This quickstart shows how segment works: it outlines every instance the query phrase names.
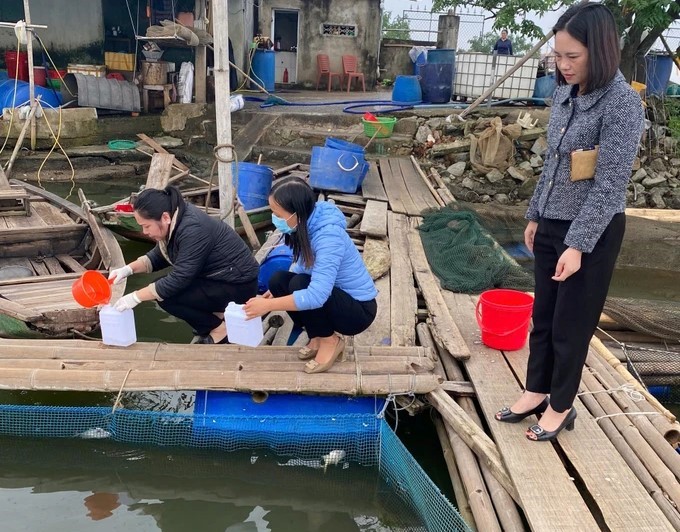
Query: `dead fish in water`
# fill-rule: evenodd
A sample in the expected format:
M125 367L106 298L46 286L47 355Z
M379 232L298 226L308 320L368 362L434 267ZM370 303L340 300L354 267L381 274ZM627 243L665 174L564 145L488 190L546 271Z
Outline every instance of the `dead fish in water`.
M77 434L77 437L84 439L106 439L112 437L112 433L100 427L95 427L97 428L92 428Z
M324 473L326 473L327 467L330 465L336 465L340 463L346 456L346 452L343 450L333 450L322 457Z

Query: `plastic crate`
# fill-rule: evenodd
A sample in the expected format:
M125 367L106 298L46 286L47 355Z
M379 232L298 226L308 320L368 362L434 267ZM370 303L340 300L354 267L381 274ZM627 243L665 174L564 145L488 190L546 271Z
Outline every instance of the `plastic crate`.
M129 71L134 71L135 56L134 54L110 52L105 52L105 65L108 70Z
M78 74L89 75L97 77L105 77L106 73L106 65L97 65L75 64L69 64L66 71L70 74Z
M377 117L378 122L372 121L368 121L362 118L362 122L364 129L364 134L368 137L383 138L387 138L392 135L393 129L397 121L397 117Z

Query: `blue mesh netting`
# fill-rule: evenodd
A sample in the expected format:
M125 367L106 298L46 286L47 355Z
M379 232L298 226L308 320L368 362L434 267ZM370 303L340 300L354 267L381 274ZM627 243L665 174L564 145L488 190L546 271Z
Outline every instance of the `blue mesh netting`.
M254 449L268 449L280 456L295 457L287 465L307 465L313 460L319 467L340 462L377 466L385 483L411 511L420 518L425 527L409 527L409 529L441 532L468 531L468 527L453 506L427 476L384 419L378 414L357 414L302 416L207 415L118 409L114 412L107 407L65 407L0 405L0 435L36 438L69 438L110 440L129 444L217 449L230 452Z

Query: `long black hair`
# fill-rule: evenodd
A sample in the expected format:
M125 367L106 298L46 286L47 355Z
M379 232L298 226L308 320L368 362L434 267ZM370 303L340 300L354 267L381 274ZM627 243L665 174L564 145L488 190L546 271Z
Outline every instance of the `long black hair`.
M588 55L587 78L585 86L580 88L584 94L607 85L614 77L619 67L621 57L618 30L612 13L606 6L598 3L572 5L558 20L553 28L553 32L565 31L588 49ZM561 72L557 68L556 77L558 84L562 85L567 83Z
M289 213L297 215L297 228L295 232L285 236L285 243L293 249L293 261L297 261L301 256L303 264L308 268L312 267L315 259L310 240L307 223L314 209L316 201L315 195L311 187L301 178L290 176L276 181L270 192L270 197L280 206Z
M134 198L132 202L134 210L141 216L146 219L160 221L164 212L167 212L172 219L175 212L179 209L179 215L182 216L185 206L185 202L178 188L171 186L167 186L164 190L154 189L146 189Z

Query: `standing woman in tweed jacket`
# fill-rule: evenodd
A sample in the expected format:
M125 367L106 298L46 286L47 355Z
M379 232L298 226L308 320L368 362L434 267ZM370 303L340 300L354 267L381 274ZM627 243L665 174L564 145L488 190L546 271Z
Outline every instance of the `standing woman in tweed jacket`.
M562 429L573 430L576 412L573 406L590 342L601 314L625 229L625 192L643 129L644 115L640 99L628 84L618 69L620 58L619 37L613 15L604 5L592 3L573 6L562 15L554 28L558 87L554 94L548 133L548 147L543 171L526 213L525 243L535 256L535 299L525 393L510 407L505 407L495 415L498 421L514 423L532 415L541 414L540 421L526 430L526 438L535 441L551 441Z

